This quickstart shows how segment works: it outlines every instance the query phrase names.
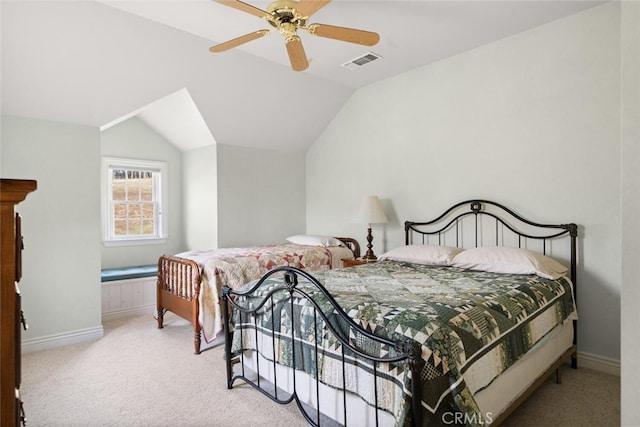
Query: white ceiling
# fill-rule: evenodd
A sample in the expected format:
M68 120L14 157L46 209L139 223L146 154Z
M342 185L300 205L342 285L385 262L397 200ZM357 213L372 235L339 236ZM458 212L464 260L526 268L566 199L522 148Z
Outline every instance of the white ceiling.
M518 0L480 1L447 0L443 1L393 1L334 0L311 17L310 23L322 23L362 29L377 32L382 37L377 45L370 47L311 36L306 31L299 32L312 66L304 72L352 88L356 88L406 71L508 36L593 6L595 2L564 0L522 1ZM198 36L213 41L212 45L261 29L271 29L270 25L259 18L211 0L169 1L147 0L121 1L102 0L105 4ZM268 36L236 48L253 55L289 67L289 62L281 35L275 31ZM369 51L380 55L385 58L355 72L343 69L342 64ZM248 0L244 2L265 10L270 2Z
M300 35L311 64L304 72L291 71L281 35L276 32L227 52L214 54L208 52L208 47L256 30L271 27L259 18L209 0L168 0L41 2L2 0L2 113L89 125L104 128L134 114L184 150L214 142L276 149L306 151L357 88L512 35L597 5L604 1L551 0L531 1L456 1L359 1L335 0L315 14L309 21L379 32L381 39L376 46L368 47L312 36L302 31ZM355 70L345 69L341 64L368 52L374 52L383 58ZM265 9L269 2L247 1L252 5Z

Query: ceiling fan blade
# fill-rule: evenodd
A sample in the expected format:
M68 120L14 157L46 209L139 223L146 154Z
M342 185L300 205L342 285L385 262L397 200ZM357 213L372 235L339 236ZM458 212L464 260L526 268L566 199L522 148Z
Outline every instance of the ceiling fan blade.
M378 43L380 38L377 33L368 31L322 24L311 24L308 28L309 33L316 36L334 39L368 46L372 46Z
M325 6L333 0L300 0L298 4L295 8L298 13L303 16L309 17Z
M293 35L286 38L285 41L286 48L288 53L292 69L295 71L302 71L308 68L309 63L301 41L300 37L296 35Z
M256 16L260 18L266 19L272 16L267 12L251 5L238 0L214 0L214 1L239 10Z
M263 37L271 32L271 30L262 29L236 38L219 44L214 46L209 49L210 52L215 53L222 52L253 40Z

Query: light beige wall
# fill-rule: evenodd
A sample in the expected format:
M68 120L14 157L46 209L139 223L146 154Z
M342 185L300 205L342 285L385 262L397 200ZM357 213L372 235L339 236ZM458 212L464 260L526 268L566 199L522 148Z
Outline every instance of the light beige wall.
M304 153L265 150L218 144L218 243L220 247L232 247L283 242L289 235L305 232L305 161Z
M610 4L559 20L358 90L307 153L307 231L317 233L351 235L364 243L365 225L350 224L351 214L362 194L377 194L384 203L391 223L373 228L375 253L404 244L402 221L432 219L453 203L470 198L484 198L498 201L539 222L575 222L580 225L579 296L580 321L579 334L580 351L615 360L620 358L620 89L620 4Z
M157 263L159 256L163 254L175 254L184 250L184 243L182 225L182 153L171 143L159 135L135 116L106 130L101 133L101 156L119 157L146 160L163 161L167 162L169 177L168 181L169 189L168 218L169 222L167 243L161 244L126 246L101 246L102 268L107 268L153 264ZM100 166L95 172L99 180Z
M217 184L218 180L217 173L217 146L212 145L183 152L183 216L184 220L183 224L185 247L189 250L218 248L218 221Z
M623 109L622 122L622 267L622 393L622 425L629 426L638 424L640 417L640 390L637 386L637 381L640 376L640 340L638 340L638 326L640 322L640 312L637 308L637 303L640 299L640 287L637 282L640 275L640 227L638 223L640 216L640 2L624 1L622 7L622 105Z
M100 168L100 136L98 128L50 122L40 120L3 116L1 125L0 174L3 178L34 179L38 181L38 189L18 206L23 219L24 250L23 255L23 278L20 283L23 309L30 328L23 333L23 341L52 338L62 334L69 336L102 335L100 278L100 178L97 172Z

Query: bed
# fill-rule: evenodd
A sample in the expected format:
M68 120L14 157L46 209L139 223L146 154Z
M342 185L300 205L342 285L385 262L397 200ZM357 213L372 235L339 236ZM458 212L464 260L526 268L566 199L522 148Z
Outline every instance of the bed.
M577 369L576 306L577 224L536 224L495 201L469 200L454 205L433 221L405 223L405 245L382 254L377 262L349 268L312 273L289 267L278 267L240 290L222 287L228 389L238 380L249 384L280 404L295 401L311 425L498 425L554 371L560 383L560 366L568 361Z
M288 237L286 243L236 248L224 248L212 250L191 251L173 255L163 255L158 259L156 316L158 328L163 328L165 312L170 311L192 323L194 334L194 349L196 354L200 354L203 337L207 344L215 340L222 328L218 295L223 284L236 289L250 281L258 278L274 267L285 265L313 271L341 267L341 259L352 259L360 256L360 248L357 240L351 238L316 235L297 235Z

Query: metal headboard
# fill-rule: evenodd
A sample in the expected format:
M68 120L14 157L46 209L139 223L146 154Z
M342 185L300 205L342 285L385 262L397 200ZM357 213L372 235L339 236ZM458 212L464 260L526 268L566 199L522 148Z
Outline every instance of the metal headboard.
M483 246L508 246L531 249L549 256L552 242L569 237L568 261L570 262L570 277L575 285L576 277L576 251L577 227L576 223L556 224L546 224L534 222L519 215L512 210L496 202L478 199L457 203L435 219L425 222L405 221L405 244L428 244L453 246L465 248Z

